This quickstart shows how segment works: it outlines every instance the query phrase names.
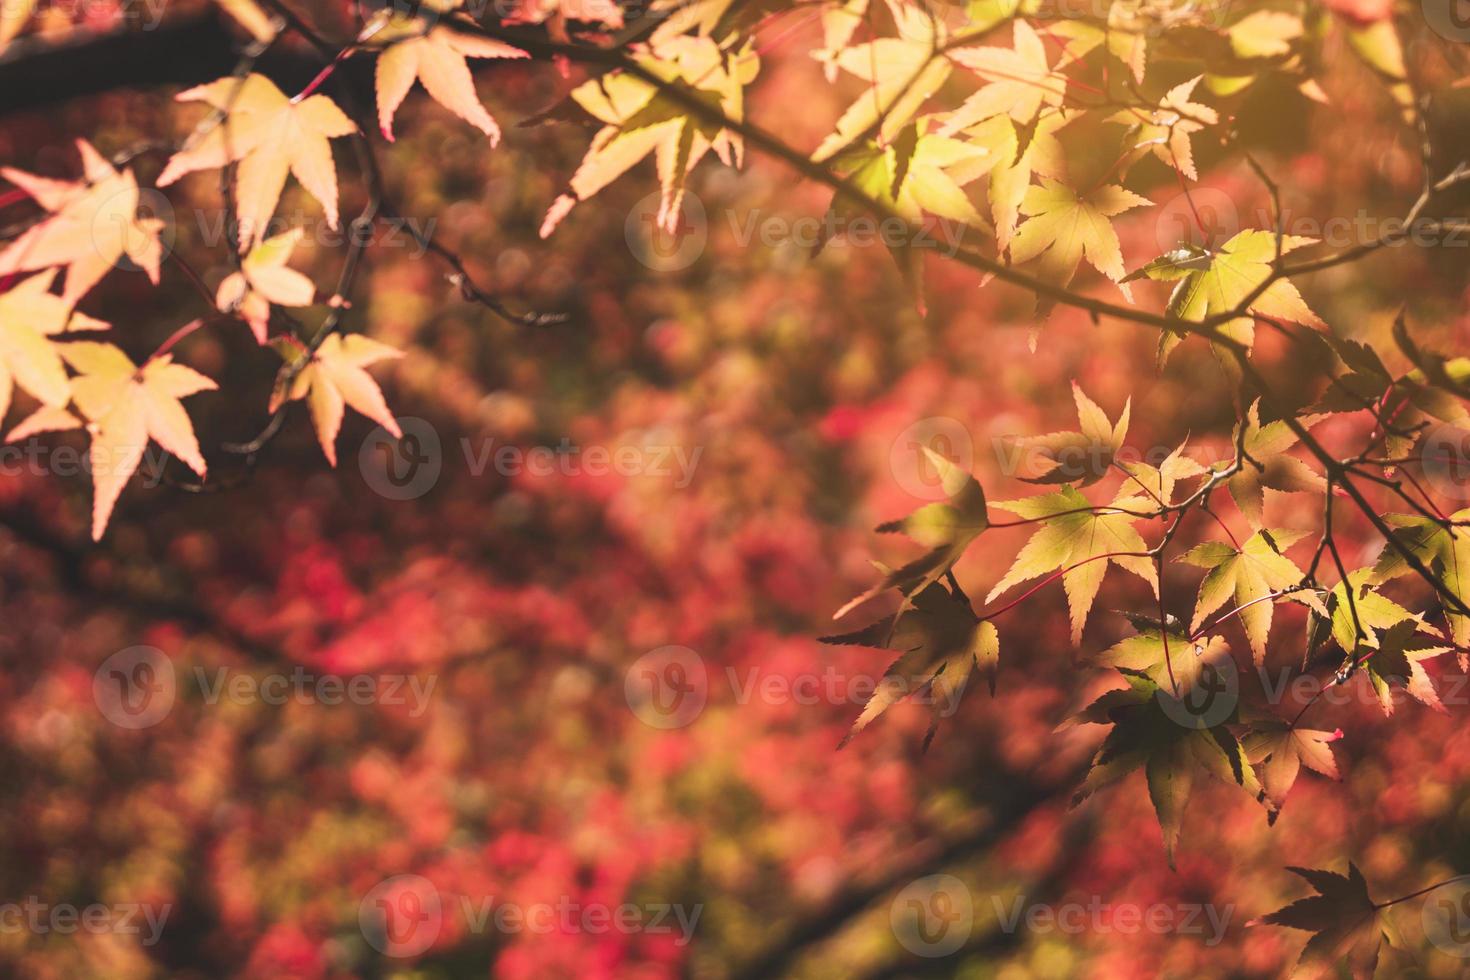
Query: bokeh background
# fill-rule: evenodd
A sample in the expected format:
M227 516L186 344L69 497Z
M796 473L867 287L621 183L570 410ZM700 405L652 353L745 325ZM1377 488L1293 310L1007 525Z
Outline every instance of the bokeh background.
M535 232L591 134L573 123L521 127L578 81L546 65L480 71L481 95L508 130L499 149L415 92L381 156L397 207L463 255L474 276L519 307L568 314L555 326L516 326L461 298L438 261L402 239L370 248L348 323L408 354L377 372L414 442L385 456L369 421L348 415L336 470L326 467L301 406L246 480L224 493L193 495L139 476L125 493L103 544L87 544L88 478L54 463L11 463L0 484L0 900L169 909L160 935L0 928L0 973L25 977L1247 977L1280 975L1307 936L1244 923L1308 892L1284 867L1360 865L1380 898L1395 897L1470 867L1466 695L1444 717L1408 700L1385 719L1360 676L1342 705L1318 705L1317 727L1343 727L1341 784L1305 774L1275 828L1238 789L1200 784L1186 814L1177 872L1169 871L1141 775L1069 811L1067 798L1102 731L1053 727L1113 681L1072 649L1058 585L1003 617L997 695L976 684L924 754L925 708L899 705L840 752L836 748L888 653L819 645L834 609L873 581L872 557L897 563L914 552L870 530L927 500L914 439L941 430L997 500L1033 492L1006 474L996 439L1071 427L1074 378L1113 415L1132 396L1132 443L1229 455L1229 389L1207 351L1186 348L1159 374L1150 331L1059 310L1036 332L1030 299L932 257L922 317L882 247L742 241L742 229L822 216L830 194L753 155L744 173L703 167L693 180L686 238L650 238L653 168L645 165L572 214L547 242ZM1242 126L1301 218L1398 214L1418 191L1414 152L1381 85L1342 51L1330 51L1326 109L1265 82L1238 107ZM1346 334L1382 342L1401 301L1442 347L1465 343L1465 252L1396 250L1302 283L1309 303ZM63 176L75 173L71 139L85 136L109 154L188 131L160 85L31 104L0 118L0 163ZM218 323L188 339L180 356L222 383L189 406L220 479L244 472L211 448L259 430L276 364L240 324ZM815 146L852 94L823 81L801 30L767 44L752 109L796 146ZM171 266L159 291L138 274L114 274L82 307L116 323L118 343L140 356L207 309ZM179 250L214 283L229 270L217 239L218 180L208 173L169 191ZM1136 181L1159 205L1118 221L1130 267L1190 234L1170 173L1146 162ZM97 695L119 652L174 680L172 701L152 725L127 728ZM1205 199L1241 227L1257 225L1268 198L1241 159L1198 139ZM218 678L363 676L380 686L364 704L209 694ZM476 914L492 906L636 909L638 927L505 928ZM988 592L1024 540L1024 531L993 531L957 568L972 597ZM328 285L342 256L295 185L282 206L310 228L297 265ZM1096 651L1129 631L1114 609L1146 601L1142 584L1113 573L1083 643ZM1459 977L1463 961L1425 939L1418 902L1394 912L1423 976ZM1104 908L1078 929L1005 924L1019 906ZM1290 389L1305 369L1272 332L1260 332L1262 363ZM571 448L551 474L493 462L500 449ZM1272 522L1316 527L1312 499L1271 496ZM1128 928L1119 908L1197 915L1166 929ZM1345 516L1345 560L1369 562L1379 543ZM359 209L363 190L342 144L343 214ZM1165 600L1186 614L1196 580L1173 570ZM1295 658L1302 622L1278 618L1281 663ZM391 937L367 926L380 900L401 916ZM588 473L589 449L626 461L622 472ZM914 930L911 901L943 921ZM277 81L300 84L304 67L283 63ZM137 160L146 183L163 159Z

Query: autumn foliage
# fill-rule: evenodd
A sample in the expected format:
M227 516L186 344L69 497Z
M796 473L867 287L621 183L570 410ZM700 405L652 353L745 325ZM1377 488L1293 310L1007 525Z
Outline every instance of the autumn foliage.
M1470 352L1466 351L1467 30L1432 0L1420 3L935 0L544 0L370 4L244 0L80 7L0 0L0 87L62 50L87 93L0 95L0 417L9 453L0 486L5 571L6 895L174 910L157 935L0 925L0 962L25 976L1333 976L1455 976L1470 951L1464 825L1470 754L1462 728L1470 669ZM544 932L472 914L487 897L515 908L635 909L630 925L563 919ZM112 679L156 692L166 671L169 704L143 725L109 712ZM328 702L321 678L364 680L364 696ZM285 678L314 678L297 699L260 696ZM1203 934L1174 913L1207 910Z

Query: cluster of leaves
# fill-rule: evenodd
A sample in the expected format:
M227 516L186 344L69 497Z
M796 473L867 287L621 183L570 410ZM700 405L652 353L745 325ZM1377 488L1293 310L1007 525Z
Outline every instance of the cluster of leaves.
M5 167L0 175L47 212L0 250L0 329L5 341L5 370L0 376L0 415L8 408L14 384L40 404L6 436L12 441L47 432L84 428L91 434L90 467L94 482L93 537L100 540L121 491L137 468L151 439L204 479L208 468L180 399L217 388L213 382L173 360L172 348L203 323L189 323L139 365L114 344L72 341L73 332L107 330L108 324L75 311L77 303L126 258L158 285L165 256L184 262L159 239L165 222L140 213L142 191L131 167L120 170L86 141L78 141L82 179L67 182ZM328 463L336 464L335 444L347 405L398 435L398 426L367 366L400 353L365 337L335 333L340 312L313 332L285 311L317 303L317 286L288 263L304 232L300 227L266 238L291 175L320 204L328 227L340 226L338 177L330 141L345 137L366 140L358 126L333 99L310 88L291 98L263 74L244 72L179 93L179 103L202 103L211 110L158 174L157 187L165 188L194 172L224 169L234 192L229 211L237 237L236 270L221 282L213 298L217 311L247 324L257 342L279 351L283 363L269 409L274 415L285 401L305 399ZM347 53L376 51L378 116L383 137L391 142L393 117L416 79L441 104L497 142L500 128L478 100L466 58L524 59L527 53L502 42L465 33L469 20L441 20L459 4L438 4L415 16L388 9L371 18ZM253 3L231 3L222 5L262 42L271 42L283 27ZM8 4L0 43L10 39L29 8ZM348 303L340 291L322 302L338 311ZM51 288L63 269L66 279L58 296Z
M1110 727L1076 800L1143 768L1171 864L1196 771L1204 769L1279 812L1302 767L1336 777L1330 745L1341 732L1307 728L1244 700L1219 717L1200 711L1234 654L1222 631L1237 621L1257 667L1267 662L1277 606L1304 605L1309 625L1300 671L1328 668L1337 684L1363 671L1390 712L1396 686L1433 708L1441 705L1425 661L1470 647L1470 593L1458 574L1470 511L1446 515L1410 474L1424 459L1431 422L1465 423L1470 360L1425 350L1401 319L1396 346L1413 367L1397 372L1371 347L1335 336L1292 281L1357 255L1286 261L1318 243L1276 226L1212 236L1128 261L1118 229L1122 217L1148 205L1149 168L1165 167L1189 192L1206 153L1235 140L1235 115L1256 90L1284 82L1307 103L1327 100L1314 75L1330 40L1341 37L1380 78L1411 129L1424 118L1392 23L1349 18L1299 0L1259 8L1114 2L1103 17L1058 17L1022 0L975 0L947 12L910 0L823 2L821 46L811 52L833 84L852 84L852 98L812 153L791 149L747 121L747 98L762 65L755 33L805 5L696 0L656 4L651 25L611 44L572 42L567 20L617 27L623 20L544 5L514 20L548 26L536 50L596 66L567 98L598 125L586 154L544 216L541 236L651 154L661 190L658 224L675 231L693 168L710 157L739 167L749 144L778 155L833 190L833 215L959 221L967 236L961 259L991 277L1032 289L1043 317L1058 303L1157 326L1160 364L1188 337L1209 342L1238 393L1233 459L1206 464L1180 445L1156 465L1125 458L1130 405L1114 420L1076 386L1079 427L1027 442L1043 465L1026 479L1050 491L992 505L1017 519L993 524L980 481L931 451L949 497L878 530L902 532L925 549L841 610L896 591L897 610L865 628L826 639L893 650L899 655L848 737L913 692L957 694L977 668L994 691L1000 662L997 618L1060 579L1079 646L1109 567L1124 569L1150 587L1147 607L1127 613L1137 632L1089 659L1126 683L1081 711L1073 721ZM496 144L501 127L478 99L467 59L518 60L531 54L445 1L370 17L310 86L293 95L249 68L178 95L209 110L156 178L162 189L196 172L221 171L233 224L232 273L206 296L283 359L268 411L304 399L329 463L347 405L396 433L393 417L367 367L397 352L362 336L343 336L345 285L323 300L325 320L310 330L286 311L313 306L319 290L289 263L301 233L266 234L291 176L319 203L328 226L340 224L334 139L373 152L360 120L319 89L339 60L375 55L378 132L391 142L396 113L414 84ZM75 307L124 258L159 282L165 255L158 221L142 216L135 172L80 142L82 179L67 182L6 168L1 175L46 213L0 251L4 408L15 385L38 403L9 438L84 427L91 436L94 538L103 535L115 502L152 440L204 479L209 469L181 400L216 386L173 358L191 323L139 364L116 345L68 336L108 328ZM1321 350L1331 369L1310 409L1294 412L1264 384L1251 356L1262 324ZM976 611L955 567L991 528L1036 525L1032 535ZM1349 569L1333 536L1333 512L1345 500L1363 510L1386 539L1378 560ZM1264 490L1322 497L1321 527L1268 527ZM1311 429L1334 414L1371 418L1373 433L1350 455L1329 452ZM1187 628L1172 615L1164 571L1171 559L1204 570ZM274 43L286 26L269 3L221 2L260 46ZM923 251L889 243L918 306L924 307ZM1415 613L1383 590L1408 575L1430 587L1432 601ZM1356 488L1370 480L1398 494L1407 513L1374 514ZM1425 149L1425 192L1412 215L1465 175L1461 166L1434 172ZM1189 516L1208 516L1226 537L1174 548ZM1224 487L1252 532L1241 542L1211 507ZM1123 296L1125 307L1078 292L1085 263ZM1133 282L1172 283L1167 300L1135 306ZM21 2L0 19L0 45L14 37L31 10ZM1354 879L1314 881L1324 897L1359 890ZM1116 478L1103 502L1082 491ZM1287 553L1315 541L1306 562ZM1042 580L998 607L1013 588Z

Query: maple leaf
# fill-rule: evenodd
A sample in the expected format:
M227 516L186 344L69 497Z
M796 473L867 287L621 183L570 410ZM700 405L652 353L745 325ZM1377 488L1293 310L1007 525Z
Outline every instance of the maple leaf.
M999 642L995 624L978 619L964 595L933 583L910 595L912 610L900 618L898 612L855 632L819 638L824 644L861 645L901 651L902 655L888 668L839 748L894 704L910 696L926 696L931 706L932 720L923 744L927 749L941 717L953 711L972 671L978 667L987 678L990 690L994 694Z
M944 42L943 25L919 8L902 7L894 10L899 36L879 38L871 42L846 48L829 62L869 84L839 118L835 127L812 154L813 161L822 162L875 132L879 144L890 142L946 80L951 70L949 61L935 55Z
M294 175L304 188L322 205L329 227L336 229L339 219L337 177L329 140L358 132L357 127L328 96L313 95L298 102L292 101L270 80L254 72L243 79L226 78L179 93L175 99L184 102L202 101L217 111L202 123L185 147L169 159L157 182L163 188L190 173L239 163L235 192L241 247L263 238L282 194L288 175Z
M1344 737L1340 728L1331 732L1296 728L1276 718L1252 724L1252 731L1242 739L1242 745L1250 761L1259 766L1263 800L1268 804L1268 821L1274 824L1303 766L1336 781L1341 778L1329 744Z
M850 44L859 26L863 24L868 7L868 0L843 0L823 6L821 16L823 35L823 47L812 55L822 64L825 77L829 83L836 82L839 68L837 61L841 54Z
M1326 492L1326 480L1300 460L1286 452L1298 442L1298 437L1283 419L1261 425L1259 417L1259 400L1251 405L1243 422L1244 432L1237 431L1245 456L1238 471L1227 480L1227 488L1241 512L1256 530L1263 528L1264 487L1281 492ZM1307 429L1319 420L1314 417L1305 417L1299 420Z
M443 22L428 26L418 19L388 9L381 12L361 33L389 46L379 55L376 70L376 89L380 129L387 140L394 141L392 126L394 115L417 79L434 100L484 133L493 147L499 140L501 128L479 100L466 58L520 59L530 57L525 51L494 39L474 36ZM473 28L472 20L457 18L464 27Z
M1040 529L1028 540L1005 575L986 598L987 604L1016 584L1065 568L1062 578L1070 609L1073 644L1080 643L1082 629L1109 564L1114 564L1146 580L1157 593L1158 585L1154 561L1146 554L1148 547L1133 526L1140 518L1133 513L1149 507L1149 502L1139 497L1119 495L1111 504L1095 508L1073 487L1065 486L1053 493L994 505L1029 520L1041 520Z
M1251 646L1256 665L1263 664L1276 594L1301 586L1304 572L1282 553L1307 532L1262 529L1253 534L1239 549L1223 542L1202 543L1176 559L1209 570L1201 583L1191 630L1197 630L1207 617L1230 599L1233 603ZM1288 597L1310 605L1324 615L1328 615L1326 607L1315 593L1308 589L1290 592Z
M936 470L948 499L924 505L902 520L883 524L877 528L879 533L902 532L920 544L931 549L918 559L886 574L880 582L846 604L833 615L834 620L840 618L852 609L888 589L897 588L907 596L921 592L951 569L972 543L989 525L984 492L978 481L947 458L925 445L922 450Z
M1114 465L1128 476L1133 484L1139 486L1150 499L1162 505L1173 504L1176 486L1179 481L1197 478L1211 471L1184 452L1186 446L1182 444L1176 448L1156 466L1143 461L1123 463L1114 459Z
M243 259L240 270L227 276L219 285L215 302L220 312L237 314L249 324L258 343L264 344L267 338L271 304L287 307L303 307L311 304L315 296L315 286L308 277L287 267L286 263L304 234L299 228L258 243Z
M570 97L603 124L570 181L570 194L561 195L548 210L539 232L546 239L577 202L587 200L653 152L661 187L657 226L671 234L677 231L687 175L711 151L728 166L740 166L744 143L737 133L695 118L680 104L640 78L624 73L592 79L576 88ZM637 62L672 87L721 110L726 119L743 120L743 90L759 71L759 59L750 43L738 52L724 52L709 38L678 37L664 43L657 58L640 58Z
M833 167L853 187L892 210L912 227L910 233L902 238L884 234L884 243L897 263L922 315L925 310L922 260L932 240L920 227L926 213L960 224L961 228L985 229L986 223L973 206L962 187L986 173L986 161L992 166L998 161L982 146L924 131L928 120L922 119L900 131L896 139L883 146L871 140L833 159ZM828 215L855 218L869 213L869 208L845 195L834 194Z
M61 266L68 268L62 299L72 307L125 256L158 284L163 248L158 236L165 223L157 218L137 216L141 194L131 168L120 172L89 143L81 139L75 143L82 159L84 180L72 182L42 177L12 168L0 168L0 176L17 186L50 213L50 217L24 232L0 253L0 276Z
M1128 689L1108 692L1061 727L1084 723L1113 725L1097 752L1084 782L1072 798L1072 807L1080 804L1098 790L1143 767L1161 831L1170 869L1175 867L1174 855L1180 836L1183 814L1192 790L1195 770L1201 768L1222 781L1239 785L1254 797L1260 793L1259 783L1241 747L1224 722L1212 728L1186 728L1164 709L1165 697L1160 685L1147 677L1125 672Z
M1286 869L1306 880L1318 893L1246 923L1247 927L1263 924L1280 925L1313 933L1292 972L1290 977L1310 980L1335 973L1340 963L1346 963L1355 980L1371 980L1385 939L1392 946L1401 946L1401 941L1380 906L1372 900L1365 880L1355 864L1349 863L1347 876L1323 870L1290 867Z
M108 325L71 309L64 299L49 292L57 273L53 270L28 277L0 296L0 419L4 418L10 406L14 386L19 387L49 407L65 406L70 399L70 385L60 353L50 338L65 332L106 329Z
M1470 520L1470 508L1451 514L1449 528L1433 519L1416 515L1386 514L1383 519L1394 531L1395 539L1434 572L1454 595L1463 599L1470 598L1470 528L1457 525ZM1400 552L1392 547L1385 547L1372 571L1371 581L1378 585L1414 571ZM1470 670L1470 657L1465 650L1470 647L1470 618L1447 604L1444 609L1450 628L1452 641L1459 650L1460 663Z
M1069 119L1062 110L1046 110L1030 129L1030 138L1022 146L1022 134L1008 116L998 115L963 130L963 137L987 151L982 165L990 174L988 193L998 250L1005 251L1014 239L1021 215L1021 207L1034 176L1064 180L1066 175L1065 155L1057 133ZM951 128L946 124L940 134L948 134Z
M1372 568L1354 570L1332 590L1327 599L1331 635L1339 647L1348 654L1351 668L1364 667L1385 715L1393 714L1393 688L1400 685L1415 699L1441 713L1445 710L1421 661L1449 652L1451 647L1434 642L1443 636L1437 628L1424 622L1422 614L1413 613L1370 587L1375 578ZM1420 636L1421 631L1436 639Z
M92 537L100 541L119 494L138 466L150 439L181 460L202 479L207 476L207 469L181 398L217 388L215 382L184 365L174 363L170 353L154 357L139 368L115 345L83 340L59 346L64 359L80 375L71 381L72 399L87 422L91 438L89 457L94 486Z
M1262 10L1249 14L1226 29L1234 53L1241 58L1269 58L1288 54L1291 49L1291 42L1302 35L1303 25L1300 17L1284 12Z
M1276 235L1268 230L1248 230L1237 233L1216 251L1193 245L1180 246L1126 277L1125 282L1145 277L1160 281L1178 281L1168 302L1168 314L1184 320L1198 321L1232 311L1270 277L1277 254ZM1248 313L1326 330L1326 325L1306 304L1290 280L1278 279L1247 307ZM1221 325L1222 334L1249 346L1254 340L1254 322L1248 317L1238 317ZM1169 329L1160 335L1159 359L1162 364L1184 336ZM1281 255L1315 243L1317 239L1287 235L1281 238Z
M287 362L283 367L270 403L270 411L274 412L286 401L306 399L321 448L330 464L335 468L337 461L335 444L344 416L344 405L352 408L380 425L396 438L401 438L401 430L385 402L379 386L364 368L380 361L401 357L401 351L360 335L352 335L345 338L333 333L325 339L315 352L307 352L292 342L281 342L275 346Z
M1131 412L1131 397L1127 400L1116 424L1110 423L1105 412L1084 393L1074 380L1072 389L1081 431L1058 432L1019 440L1019 447L1036 451L1045 467L1039 475L1020 478L1027 482L1041 484L1055 484L1068 483L1082 488L1095 483L1107 474L1125 440Z
M1014 20L1013 49L989 46L963 47L948 52L949 59L975 73L988 82L955 110L946 125L946 132L952 133L994 116L1003 114L1020 123L1028 123L1039 114L1043 106L1061 106L1066 92L1066 79L1054 75L1042 38L1026 21Z
M1115 117L1118 121L1134 124L1136 130L1133 137L1134 146L1145 153L1151 152L1161 161L1192 180L1199 180L1194 160L1191 136L1208 126L1218 123L1218 115L1212 107L1190 101L1193 91L1204 76L1198 76L1170 89L1154 110L1124 110Z
M1069 285L1083 257L1095 268L1119 286L1130 300L1131 294L1125 283L1125 272L1119 239L1109 219L1138 206L1152 204L1149 200L1116 185L1103 185L1080 195L1072 188L1057 180L1042 178L1041 186L1028 187L1020 209L1027 217L1009 247L1010 260L1015 265L1038 259L1038 275L1062 287Z
M8 0L0 6L0 50L4 49L18 34L36 6L38 0Z
M1173 622L1167 629L1150 620L1137 634L1125 638L1092 658L1096 664L1143 675L1178 701L1187 698L1202 682L1207 683L1211 680L1206 668L1229 655L1228 643L1220 636L1196 639L1186 636Z

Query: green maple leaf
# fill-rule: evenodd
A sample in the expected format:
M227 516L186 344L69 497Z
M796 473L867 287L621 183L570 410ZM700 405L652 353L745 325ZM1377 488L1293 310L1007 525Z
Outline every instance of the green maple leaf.
M1228 654L1228 644L1220 635L1191 641L1174 623L1166 630L1151 624L1136 634L1125 638L1092 658L1096 664L1144 676L1177 699L1187 698L1199 684L1212 681L1205 668Z
M1113 508L1136 512L1150 508L1151 502L1141 497L1120 495L1097 513L1083 495L1070 485L1052 493L994 505L1029 520L1042 519L1039 530L1028 540L1001 581L989 592L987 604L1014 585L1065 568L1062 578L1071 613L1072 641L1079 644L1083 628L1109 563L1125 569L1147 581L1157 594L1158 585L1154 561L1145 554L1149 549L1133 525L1140 519L1132 513L1106 512Z
M925 309L921 267L926 252L932 251L932 238L921 230L926 213L957 225L943 229L946 236L961 234L967 229L990 231L989 226L970 201L963 187L982 176L1001 159L981 144L926 131L929 117L925 117L899 131L894 139L883 144L870 140L835 158L832 166L855 188L890 209L907 223L910 231L900 239L885 233L883 237L922 313ZM837 193L829 206L829 215L851 219L871 213L865 204Z
M924 741L925 749L931 741L941 717L954 708L972 671L978 668L986 676L993 695L1000 642L993 622L979 620L962 593L952 592L939 584L930 584L912 597L912 608L905 616L891 615L855 632L819 638L822 643L867 646L901 651L901 656L891 664L839 748L894 704L916 694L930 697L932 720Z
M1246 922L1247 927L1262 924L1280 925L1313 933L1290 976L1305 979L1335 974L1340 964L1345 964L1355 980L1371 980L1376 968L1382 944L1386 939L1391 946L1401 946L1401 941L1382 909L1370 896L1366 882L1356 865L1350 863L1347 876L1323 870L1291 867L1287 869L1310 883L1317 893L1260 918Z
M1281 552L1305 536L1305 531L1259 530L1238 549L1221 541L1199 544L1176 560L1210 570L1201 583L1191 630L1195 630L1228 600L1232 600L1250 643L1256 665L1263 664L1275 600L1270 595L1301 585L1305 573ZM1327 616L1326 607L1313 591L1293 592L1290 597L1311 605Z
M1430 518L1416 515L1384 514L1384 521L1394 529L1394 536L1398 543L1417 557L1439 577L1452 593L1463 601L1470 597L1466 590L1470 583L1470 527L1447 527ZM1413 571L1399 551L1391 546L1384 549L1372 573L1372 583L1380 584L1409 573ZM1470 647L1470 618L1446 606L1445 613L1449 623L1451 640L1459 648L1462 667L1470 669L1465 648ZM1470 509L1464 509L1450 516L1451 523L1470 521Z
M1225 723L1209 728L1185 728L1164 710L1160 685L1140 674L1125 674L1130 688L1107 693L1062 726L1080 723L1112 724L1112 728L1092 760L1092 767L1072 801L1074 807L1102 788L1141 768L1145 770L1149 791L1160 825L1169 866L1174 869L1174 855L1180 835L1183 815L1197 769L1241 787L1254 797L1260 795L1259 783L1241 747Z
M1215 251L1188 244L1165 254L1122 280L1127 282L1146 277L1159 281L1178 281L1167 306L1170 316L1197 322L1232 311L1269 278L1276 256L1276 235L1270 231L1248 230L1238 233ZM1327 325L1308 307L1291 281L1281 278L1252 301L1247 310L1253 314L1324 329ZM1251 317L1238 317L1220 326L1221 333L1248 346L1253 342L1254 326ZM1163 363L1184 335L1166 330L1160 336L1159 359ZM1316 239L1290 235L1282 237L1281 254L1315 243ZM1221 352L1222 363L1233 363L1229 354Z
M1263 527L1264 487L1281 492L1326 492L1326 481L1301 460L1286 452L1298 443L1298 437L1283 419L1261 425L1259 417L1259 400L1248 408L1243 433L1237 432L1246 456L1239 470L1226 482L1229 492L1242 513L1256 530ZM1314 417L1303 417L1300 421L1304 427L1310 427L1319 420Z
M834 619L840 618L852 609L888 589L897 588L907 596L920 592L945 575L989 524L983 488L974 477L937 452L924 445L923 451L939 473L941 485L949 496L947 500L924 505L903 520L882 524L877 529L880 533L901 532L931 549L916 560L885 574L880 582L847 603L834 614Z
M1372 569L1364 568L1352 572L1332 590L1327 599L1332 637L1341 649L1349 654L1350 663L1363 666L1386 715L1393 713L1392 688L1400 685L1417 700L1438 711L1445 711L1422 662L1452 649L1418 633L1442 640L1442 633L1435 627L1424 622L1422 614L1415 614L1370 587L1375 577ZM1350 588L1352 601L1348 602Z

